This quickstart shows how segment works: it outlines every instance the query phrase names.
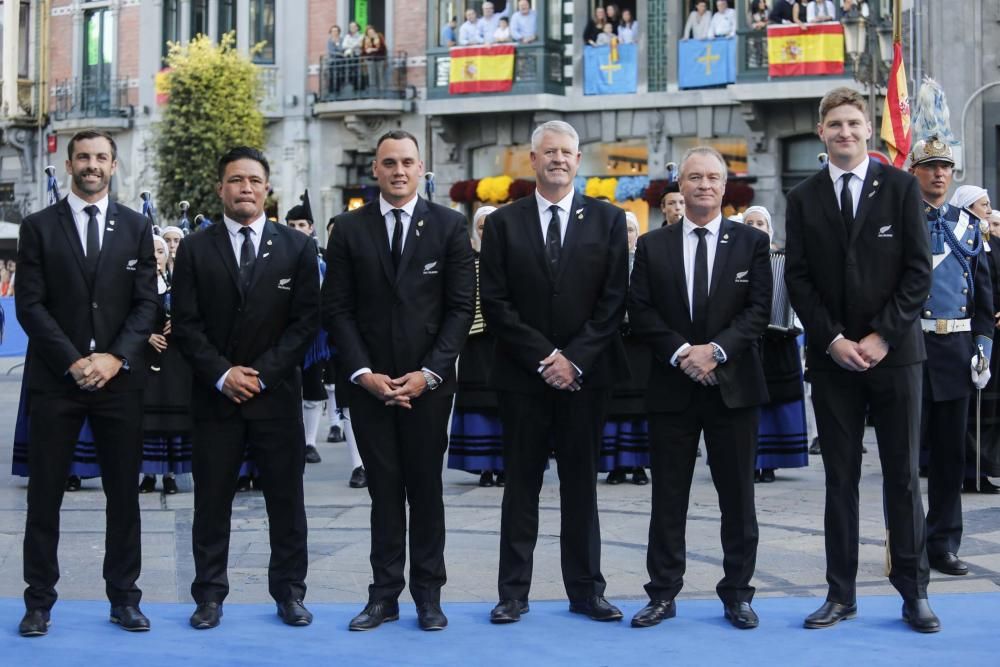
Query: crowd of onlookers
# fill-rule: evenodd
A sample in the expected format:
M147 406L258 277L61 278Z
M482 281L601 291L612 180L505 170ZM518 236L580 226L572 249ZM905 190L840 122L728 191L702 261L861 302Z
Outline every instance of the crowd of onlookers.
M362 33L360 26L356 21L350 21L347 34L343 34L340 25L333 25L329 31L323 68L328 89L332 92L338 92L346 86L350 86L355 90L383 90L386 84L386 64L388 52L384 35L372 25L367 25Z
M0 296L10 297L14 296L16 263L15 259L9 259L5 261L0 259Z

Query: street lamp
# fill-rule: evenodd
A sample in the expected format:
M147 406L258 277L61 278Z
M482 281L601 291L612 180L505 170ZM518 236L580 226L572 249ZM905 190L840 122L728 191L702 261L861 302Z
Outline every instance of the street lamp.
M884 23L878 24L863 16L845 17L841 22L844 30L845 51L852 64L852 75L854 80L866 87L869 98L869 113L872 126L876 128L876 101L879 88L884 88L887 84L893 57L892 30L891 24ZM868 144L870 149L875 149L875 131Z

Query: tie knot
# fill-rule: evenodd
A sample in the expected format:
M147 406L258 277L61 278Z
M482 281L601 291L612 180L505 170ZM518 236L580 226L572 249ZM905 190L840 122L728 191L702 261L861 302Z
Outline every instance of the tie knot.
M692 231L701 238L705 237L709 230L704 227L697 227Z
M392 211L396 222L402 222L402 217L403 209L395 208Z
M87 213L89 217L96 217L100 210L98 206L92 204L87 206L83 210Z
M243 226L239 231L246 239L250 239L253 233L253 229L248 226Z
M548 208L553 220L558 220L558 216L560 209L559 205L554 204L548 207Z
M843 183L844 186L848 186L850 182L853 175L853 173L851 172L847 172L842 175L841 179Z

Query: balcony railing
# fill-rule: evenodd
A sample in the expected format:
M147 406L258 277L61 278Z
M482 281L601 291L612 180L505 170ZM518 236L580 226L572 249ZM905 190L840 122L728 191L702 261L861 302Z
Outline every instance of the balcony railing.
M414 98L415 89L407 84L407 53L398 51L393 57L322 57L320 65L320 79L319 102L328 102L371 99L401 100Z
M738 65L738 78L743 79L749 79L766 78L768 71L768 55L767 32L763 30L744 30L738 31L737 57Z
M564 94L563 59L560 45L531 44L533 45L517 45L515 52L515 61L512 88L510 92L500 93L490 93L487 95L508 95L545 93ZM447 49L435 49L427 53L428 81L428 98L437 99L449 97L449 84L451 60ZM472 97L473 93L454 97Z
M279 116L282 111L282 106L280 97L279 78L279 74L277 66L271 65L258 65L258 78L260 85L260 97L258 101L259 107L262 114L267 117Z
M74 78L56 82L54 89L52 114L55 120L65 120L81 118L125 118L131 116L132 108L128 103L128 79L104 79Z

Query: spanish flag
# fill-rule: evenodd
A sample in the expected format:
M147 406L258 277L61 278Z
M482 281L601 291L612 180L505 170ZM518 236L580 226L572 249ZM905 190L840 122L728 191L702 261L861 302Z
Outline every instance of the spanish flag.
M810 24L804 29L798 25L770 25L767 29L769 72L770 77L806 76L811 75L839 74L844 72L844 40L843 27L838 23Z
M888 79L887 92L884 103L882 123L880 134L888 149L893 165L898 168L902 167L910 150L911 140L911 122L907 83L903 59L901 39L901 17L894 11L893 61Z
M515 54L515 48L513 44L504 45L457 47L450 50L449 94L506 92L512 89Z

